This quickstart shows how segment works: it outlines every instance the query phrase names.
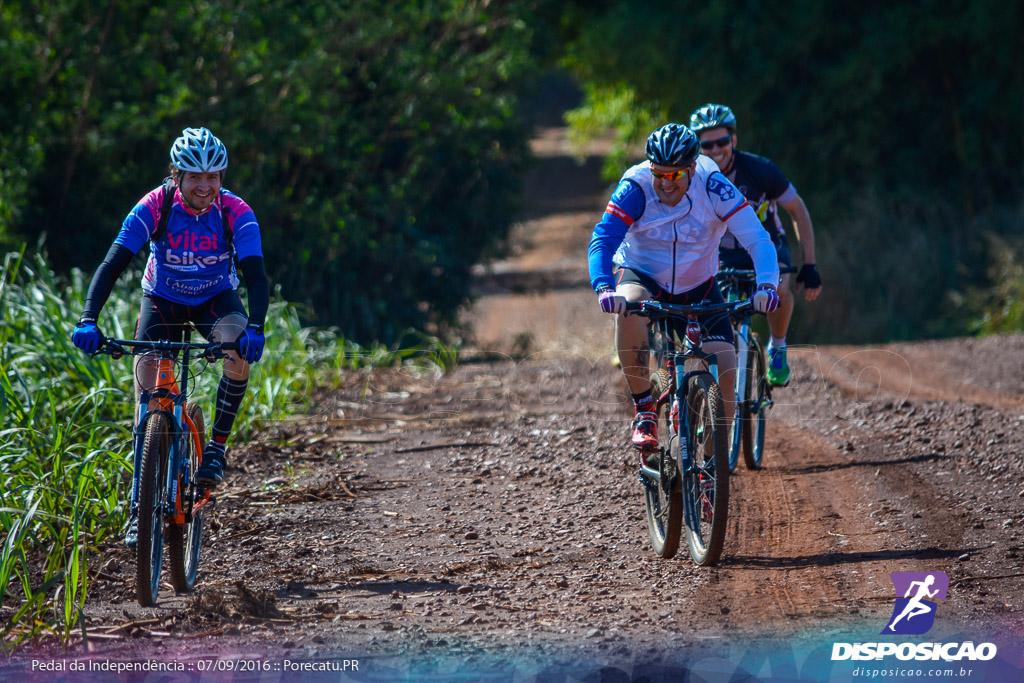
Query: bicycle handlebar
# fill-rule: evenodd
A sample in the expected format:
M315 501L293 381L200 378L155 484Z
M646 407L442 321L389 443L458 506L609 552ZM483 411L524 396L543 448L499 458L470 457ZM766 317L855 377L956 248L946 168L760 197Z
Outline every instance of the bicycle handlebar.
M687 317L693 315L702 315L714 313L725 312L732 314L753 314L758 312L753 309L753 304L751 300L717 303L701 303L685 305L665 303L654 300L647 300L636 302L626 302L625 310L644 317L660 316L667 317Z
M717 275L729 276L741 278L748 278L752 279L756 278L756 271L752 269L728 268L723 268L718 271ZM779 272L782 274L796 273L800 269L790 266L788 267L780 267Z
M238 341L230 342L213 342L205 343L183 342L172 342L168 340L125 340L113 338L104 338L94 354L106 354L115 359L133 353L124 347L132 347L135 352L142 351L156 351L165 353L181 351L201 351L200 356L213 360L226 357L223 351L231 350L238 351L239 345Z

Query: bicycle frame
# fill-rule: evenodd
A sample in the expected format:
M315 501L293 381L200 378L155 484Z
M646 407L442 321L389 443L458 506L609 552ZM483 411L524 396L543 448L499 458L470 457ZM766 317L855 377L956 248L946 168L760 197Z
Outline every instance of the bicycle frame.
M672 377L664 395L655 397L656 405L669 400L673 431L680 439L680 460L677 464L681 473L686 474L693 470L689 450L689 438L680 436L689 434L689 410L683 410L681 419L679 407L685 405L686 391L693 377L703 374L709 375L718 382L718 367L716 355L703 352L696 315L689 315L687 321L687 333L681 341L673 328L671 316L658 316L653 324L658 334L669 347L656 352L656 367L665 367ZM641 474L647 478L644 485L653 485L661 479L660 472L641 464ZM707 367L687 370L685 366L687 360L699 360ZM697 329L696 334L690 333L695 325Z
M651 385L658 387L655 409L669 439L661 443L653 461L646 456L640 458L639 479L645 489L645 504L648 527L656 553L666 559L675 555L683 522L691 556L698 565L714 564L722 552L728 515L728 469L723 405L718 384L718 358L702 350L702 333L698 318L710 314L726 314L751 308L749 302L700 303L691 305L680 305L649 301L627 303L626 310L649 318L654 329L654 346L657 366ZM686 321L684 332L677 324Z
M197 427L187 413L187 395L180 390L175 370L175 352L182 353L181 364L187 374L191 352L205 348L208 354L216 348L229 349L236 344L193 345L187 340L182 343L166 341L145 341L109 339L112 357L122 355L126 346L149 353L159 353L155 361L156 384L153 388L143 387L139 396L139 416L133 431L133 479L131 501L133 507L138 505L145 425L150 412L163 412L169 416L173 427L166 482L162 483L165 520L180 525L191 523L192 515L211 503L210 491L204 488L202 497L185 505L180 491L182 463L185 450L185 438L191 439L196 453L202 453L203 448ZM157 404L155 409L150 408L151 403Z
M751 318L747 315L733 317L732 324L735 336L734 344L736 352L735 399L736 408L731 433L729 453L730 467L735 467L739 455L743 408L747 405L750 412L755 415L758 411L771 405L771 396L748 396L748 362L752 341ZM717 276L718 283L726 301L735 302L748 300L752 297L756 283L756 271L728 268L721 270Z
M732 314L732 323L737 360L735 390L735 417L730 435L729 454L730 470L738 463L742 440L748 445L742 446L749 467L752 457L759 461L760 456L752 455L755 449L749 440L755 432L746 435L745 430L754 429L754 421L763 428L764 413L773 405L771 386L760 378L749 378L751 367L755 361L760 368L762 358L750 359L752 353L763 357L760 344L752 330L750 314ZM716 276L717 283L726 301L735 302L750 301L756 292L757 272L749 268L723 268ZM794 267L782 267L780 273L796 272ZM755 448L759 453L761 445Z

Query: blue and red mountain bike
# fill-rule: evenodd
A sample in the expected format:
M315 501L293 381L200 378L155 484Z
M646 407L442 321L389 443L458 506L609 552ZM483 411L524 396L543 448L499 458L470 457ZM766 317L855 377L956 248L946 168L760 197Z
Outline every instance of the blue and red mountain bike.
M651 376L652 393L655 399L660 445L657 451L645 454L640 470L640 480L644 487L647 525L655 553L664 558L672 558L678 549L684 524L691 558L697 565L714 565L720 558L725 541L729 498L729 471L725 411L718 380L718 365L715 356L702 351L702 332L697 317L706 314L730 315L751 309L751 302L702 303L690 305L676 305L651 300L626 304L627 311L650 318L655 369Z

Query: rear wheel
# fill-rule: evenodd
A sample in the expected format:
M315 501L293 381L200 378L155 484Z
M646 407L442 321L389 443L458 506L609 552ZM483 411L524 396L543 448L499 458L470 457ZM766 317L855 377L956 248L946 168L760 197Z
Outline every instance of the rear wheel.
M138 516L138 538L136 552L137 599L141 606L154 606L157 601L162 560L164 519L164 494L166 489L168 460L172 435L172 423L167 413L153 412L146 416L141 464Z
M667 559L675 555L679 547L682 523L682 501L681 478L678 471L679 441L671 422L671 405L673 398L671 394L658 401L669 389L670 382L667 370L659 370L651 375L652 393L657 402L658 430L660 444L668 443L668 449L660 445L656 453L646 455L647 464L661 473L660 480L645 482L645 501L646 519L653 548L658 556Z
M769 385L767 381L765 356L758 339L754 336L749 347L747 371L748 381L748 392L743 413L743 451L745 463L748 469L756 470L762 467L767 416L767 412L770 405Z
M729 496L729 471L724 409L719 387L709 375L698 375L692 380L687 399L689 411L689 430L692 466L684 478L683 486L687 501L687 537L692 560L699 565L713 565L718 561L723 549L726 531Z
M203 532L203 509L191 514L191 519L183 525L171 524L168 528L168 550L172 585L177 592L189 592L194 588L197 572ZM179 476L179 493L183 510L187 512L202 493L202 489L195 486L193 480L202 453L197 452L191 433L186 433L184 438L183 459L183 471ZM188 404L187 413L197 428L200 445L205 443L205 423L201 408L195 404Z

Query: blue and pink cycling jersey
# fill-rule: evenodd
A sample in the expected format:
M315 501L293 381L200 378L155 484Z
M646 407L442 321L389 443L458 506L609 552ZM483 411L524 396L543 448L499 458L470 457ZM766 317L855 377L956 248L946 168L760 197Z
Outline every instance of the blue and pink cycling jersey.
M228 289L236 289L239 283L232 252L241 260L249 256L262 256L260 229L252 210L241 198L224 189L217 200L203 213L197 214L182 202L180 191L176 190L166 232L161 239L153 243L142 281L142 288L145 293L186 305L200 304ZM146 194L126 217L115 242L136 254L150 240L158 224L163 202L163 186ZM226 208L232 235L232 245L227 245L224 235L222 208Z

